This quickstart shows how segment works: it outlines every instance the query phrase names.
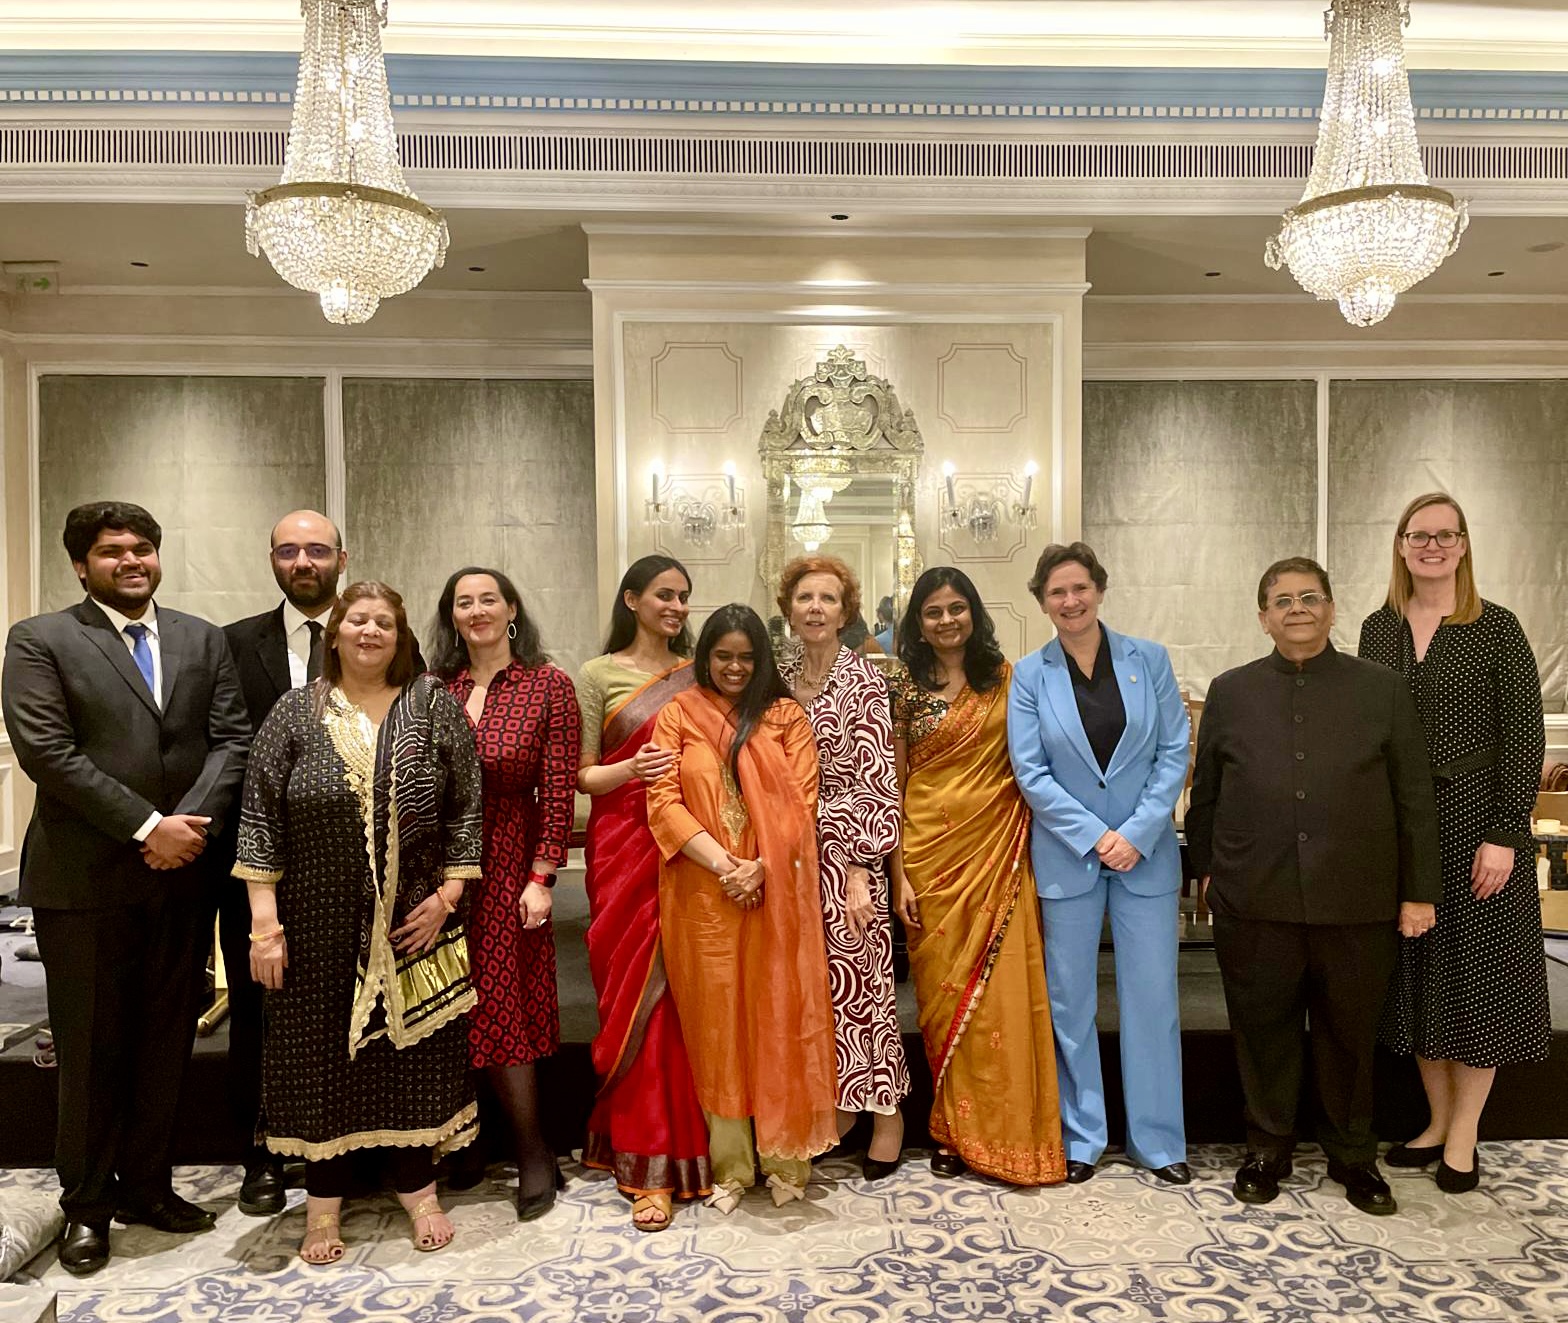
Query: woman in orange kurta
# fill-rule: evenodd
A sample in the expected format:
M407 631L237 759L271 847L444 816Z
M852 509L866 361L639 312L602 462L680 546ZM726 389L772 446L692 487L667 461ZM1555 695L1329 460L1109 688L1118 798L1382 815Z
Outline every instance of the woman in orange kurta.
M803 1196L812 1157L836 1143L834 1040L815 844L817 757L811 725L777 676L764 624L751 608L734 603L715 612L701 633L693 662L697 684L673 696L658 715L653 742L676 753L674 766L647 789L649 824L663 856L659 903L665 966L689 1052L698 1098L708 1119L715 1206L731 1212L761 1166L777 1205Z
M959 1175L965 1167L1018 1185L1058 1183L1066 1178L1051 1018L1029 848L1030 814L1013 778L1007 743L1006 712L1011 669L996 643L990 619L970 579L955 568L928 569L915 585L900 635L901 665L890 678L895 746L905 791L902 848L895 864L925 1047L936 1086L929 1131L940 1147L931 1164L940 1175Z

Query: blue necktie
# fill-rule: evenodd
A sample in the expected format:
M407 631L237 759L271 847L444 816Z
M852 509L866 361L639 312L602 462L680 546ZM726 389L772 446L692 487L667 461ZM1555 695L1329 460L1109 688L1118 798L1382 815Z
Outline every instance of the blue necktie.
M133 623L125 626L124 631L133 640L132 655L138 669L156 701L155 670L148 636L148 627L141 624Z

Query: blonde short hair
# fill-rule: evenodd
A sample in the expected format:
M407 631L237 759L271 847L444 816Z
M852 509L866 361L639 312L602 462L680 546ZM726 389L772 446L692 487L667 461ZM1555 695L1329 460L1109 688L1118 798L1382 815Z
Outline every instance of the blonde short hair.
M1458 518L1459 532L1464 535L1464 549L1456 574L1455 606L1453 612L1446 619L1448 623L1469 624L1480 618L1482 611L1482 601L1476 586L1472 560L1472 553L1466 517L1458 502L1444 491L1434 491L1415 497L1405 508L1399 519L1393 541L1391 578L1386 604L1403 618L1414 593L1413 579L1402 554L1401 544L1410 521L1419 511L1436 505L1447 505L1454 509Z

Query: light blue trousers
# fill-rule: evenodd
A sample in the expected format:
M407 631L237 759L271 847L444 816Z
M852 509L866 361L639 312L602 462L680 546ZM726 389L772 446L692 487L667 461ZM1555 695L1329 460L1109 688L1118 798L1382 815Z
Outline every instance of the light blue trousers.
M1186 1160L1177 979L1177 892L1150 897L1131 894L1114 874L1101 870L1091 891L1069 899L1040 899L1047 975L1054 1026L1065 1154L1069 1160L1094 1164L1102 1155L1109 1139L1096 1019L1099 942L1107 909L1111 919L1120 1020L1121 1069L1127 1114L1127 1153L1144 1167L1157 1168Z

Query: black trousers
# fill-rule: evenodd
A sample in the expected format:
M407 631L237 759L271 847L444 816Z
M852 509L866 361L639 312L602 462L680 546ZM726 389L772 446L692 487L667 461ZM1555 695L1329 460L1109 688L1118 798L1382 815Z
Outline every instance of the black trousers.
M389 1146L385 1148L358 1150L331 1158L305 1162L305 1184L308 1195L323 1198L342 1198L362 1188L363 1158L373 1156L378 1159L394 1190L400 1194L412 1194L431 1184L436 1176L435 1155L432 1149Z
M252 978L250 970L251 913L246 883L228 876L217 885L219 898L217 918L220 944L228 982L229 1010L229 1047L227 1071L227 1103L235 1133L247 1149L246 1168L277 1160L260 1146L260 1090L264 1028L264 988Z
M120 1206L154 1201L170 1191L170 1150L180 1089L191 1054L209 944L208 907L196 900L188 886L178 884L146 903L95 910L34 909L38 947L45 970L48 1007L57 1055L59 1097L56 1163L62 1189L61 1206L68 1220L105 1228Z
M1329 1157L1347 1163L1367 1162L1376 1156L1376 1138L1372 1130L1374 1053L1378 1024L1397 956L1397 929L1392 921L1350 925L1314 925L1241 919L1214 913L1215 942L1245 1099L1249 1149L1275 1161L1289 1156L1295 1144L1298 1104L1307 1063L1306 1029L1310 1021L1313 1074L1321 1112L1318 1138Z

